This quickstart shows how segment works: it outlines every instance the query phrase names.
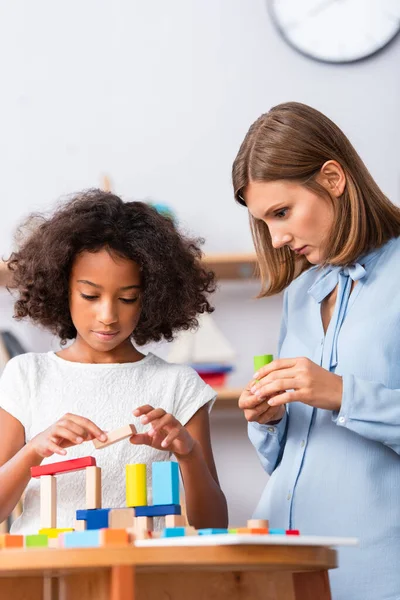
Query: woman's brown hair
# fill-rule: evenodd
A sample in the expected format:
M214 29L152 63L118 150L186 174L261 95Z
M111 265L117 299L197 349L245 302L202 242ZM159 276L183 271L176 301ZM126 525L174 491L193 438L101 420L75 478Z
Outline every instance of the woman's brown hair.
M233 164L232 172L235 200L245 206L245 191L248 184L253 181L262 182L284 180L298 183L331 202L334 210L334 224L327 241L324 264L348 265L370 250L380 247L390 239L400 235L400 208L395 205L383 194L345 134L327 117L312 107L297 102L288 102L276 106L255 121L246 135ZM295 277L311 266L304 256L296 256L287 246L277 249L273 248L268 227L264 222L249 215L251 229L261 277L261 289L258 297L270 296L280 292L288 286ZM324 163L329 160L336 160L341 166L347 179L344 193L338 199L330 195L324 187L316 181L316 177Z

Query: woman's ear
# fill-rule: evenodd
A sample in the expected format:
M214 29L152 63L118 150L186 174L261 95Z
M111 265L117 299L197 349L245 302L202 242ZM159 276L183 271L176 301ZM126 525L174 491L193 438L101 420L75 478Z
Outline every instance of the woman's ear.
M329 160L323 164L317 177L317 181L322 185L335 197L339 197L343 194L346 184L346 177L342 167L336 160Z

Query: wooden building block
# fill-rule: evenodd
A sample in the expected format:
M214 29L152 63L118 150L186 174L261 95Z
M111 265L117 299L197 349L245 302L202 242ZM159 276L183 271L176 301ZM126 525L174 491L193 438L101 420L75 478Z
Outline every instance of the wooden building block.
M248 528L252 528L259 529L257 528L268 529L269 527L269 522L268 520L260 519L251 519L247 521L247 526Z
M3 548L23 548L24 546L24 536L22 535L16 535L5 533L7 534L1 534L0 537L0 549Z
M267 528L252 528L246 527L248 528L237 528L237 533L241 533L241 534L245 533L250 534L267 534L269 533L269 529Z
M102 497L101 474L101 468L97 466L91 466L86 468L86 509L100 509L102 506Z
M153 517L171 515L169 514L177 515L181 515L181 506L173 504L171 505L167 505L145 506L135 506L135 515L138 517L142 516Z
M59 538L58 537L56 538L48 538L48 548L59 549L57 548L61 547Z
M64 548L83 548L100 547L100 530L88 530L86 531L82 531L69 533L65 533L62 535Z
M162 505L179 504L180 500L179 495L179 467L177 462L171 461L164 461L160 462L152 462L152 505Z
M135 517L134 526L135 530L138 531L152 531L153 529L153 518L144 516L142 517Z
M96 466L96 461L94 457L89 456L82 458L68 460L39 466L31 467L31 475L33 478L37 477L41 477L47 475L55 475L64 473L69 472L81 470L89 466Z
M47 535L41 534L35 534L31 535L26 535L25 538L25 548L29 548L48 547L48 541L49 539Z
M74 530L73 528L43 528L39 530L39 535L46 535L49 539L53 539L58 538L59 535L63 533L75 531Z
M86 530L97 530L109 527L108 526L108 515L111 509L101 508L103 509L92 509L88 510L82 509L76 511L76 520L84 520L86 523Z
M185 527L187 524L186 519L184 515L166 515L165 518L165 528L181 527Z
M40 478L40 518L41 528L56 528L57 524L57 495L56 478L52 475L45 475Z
M96 439L93 440L93 444L96 449L102 449L125 439L132 436L132 435L136 434L136 429L133 424L129 424L117 429L107 433L107 439L104 443Z
M73 530L76 531L83 531L87 529L87 525L85 520L79 520L75 519L74 524Z
M111 529L126 529L130 528L134 526L135 514L134 508L120 508L116 509L111 509L108 516L108 527Z
M146 464L126 464L126 507L147 506L147 491L146 468Z
M128 533L126 529L102 529L100 532L100 546L125 546L129 544L129 537Z

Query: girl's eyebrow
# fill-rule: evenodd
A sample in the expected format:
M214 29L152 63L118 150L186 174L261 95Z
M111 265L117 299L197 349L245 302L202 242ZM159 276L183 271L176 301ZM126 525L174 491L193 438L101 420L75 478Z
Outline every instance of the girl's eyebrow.
M275 212L283 203L281 202L277 202L279 203L276 203L265 212L264 217L264 218Z
M78 283L83 283L92 286L96 288L102 289L102 286L94 283L88 280L77 280ZM129 286L125 286L118 289L125 291L126 290L127 290L135 288L136 289L140 289L141 286L139 285L131 285Z

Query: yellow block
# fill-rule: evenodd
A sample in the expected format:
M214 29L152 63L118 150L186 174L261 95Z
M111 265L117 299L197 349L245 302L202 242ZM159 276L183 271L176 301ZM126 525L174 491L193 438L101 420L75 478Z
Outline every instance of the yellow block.
M126 467L126 503L127 507L142 506L147 506L147 491L146 468L146 464L128 464Z
M72 532L75 530L72 528L43 528L39 530L39 534L43 534L48 536L50 538L57 538L59 534L66 532Z

